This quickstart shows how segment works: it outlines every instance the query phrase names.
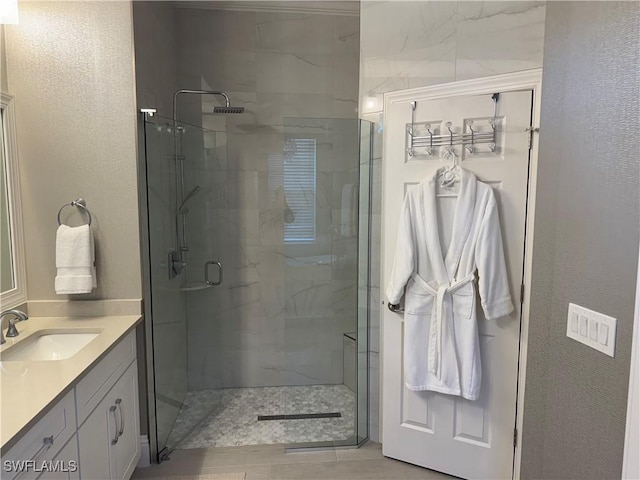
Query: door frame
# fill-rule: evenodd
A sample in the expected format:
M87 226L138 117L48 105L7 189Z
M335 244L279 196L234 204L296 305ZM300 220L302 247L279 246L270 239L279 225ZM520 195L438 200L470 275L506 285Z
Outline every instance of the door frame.
M538 131L540 123L541 91L542 84L542 68L469 80L459 81L438 85L384 93L384 104L383 125L386 125L387 113L393 103L415 100L426 101L435 100L454 96L492 94L492 93L525 90L533 90L532 117L532 144L530 154L530 165L526 221L525 226L526 230L524 250L524 270L523 274L524 296L522 303L519 357L518 384L515 425L517 435L514 456L513 479L519 479L522 455L522 433L526 377L531 285L532 253L537 183L538 151ZM387 308L380 308L380 365L383 365L384 316ZM381 237L382 243L380 261L383 266L385 247L385 233L383 229ZM383 392L381 387L379 394L380 417L382 421ZM380 281L381 291L384 291L383 277L384 269L380 267ZM383 178L382 187L382 201L384 206L386 186ZM383 208L381 225L384 225L384 218L387 213ZM383 386L382 375L384 371L380 368L380 385ZM380 438L382 438L382 422L380 421Z
M631 480L640 477L640 462L636 455L640 448L640 364L640 254L639 256L637 276L635 308L633 328L632 350L628 398L626 427L625 432L625 442L622 473L622 479Z

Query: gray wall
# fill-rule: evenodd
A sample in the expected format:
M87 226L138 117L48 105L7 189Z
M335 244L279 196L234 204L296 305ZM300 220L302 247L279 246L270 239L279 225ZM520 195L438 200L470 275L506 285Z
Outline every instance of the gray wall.
M141 299L141 286L137 187L136 176L136 145L131 2L61 2L20 2L20 24L5 26L8 90L15 95L17 137L21 180L28 295L29 300L104 299ZM95 236L98 288L88 295L58 296L54 292L56 215L59 207L78 197L85 198L93 216L93 231ZM72 209L67 209L71 222L82 221Z
M621 478L639 237L639 189L640 35L640 4L636 2L549 2L547 9L537 202L536 208L529 347L524 420L522 478ZM615 359L565 337L568 302L573 302L618 318L618 327Z

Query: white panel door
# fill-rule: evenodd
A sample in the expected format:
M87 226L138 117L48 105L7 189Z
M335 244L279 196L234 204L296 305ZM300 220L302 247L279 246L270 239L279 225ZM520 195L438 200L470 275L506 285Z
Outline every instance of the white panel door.
M464 478L475 479L503 479L512 477L521 307L520 288L522 280L529 159L529 136L527 129L531 123L533 91L526 90L500 93L497 111L497 140L494 152L486 145L478 145L473 153L460 146L454 147L460 159L460 165L493 187L498 204L508 274L515 311L507 317L492 321L485 320L479 300L477 316L479 326L481 361L483 371L480 397L476 402L434 392L417 392L406 389L403 374L403 314L383 310L383 453L387 456ZM491 94L470 96L460 96L421 101L418 95L410 99L393 99L386 104L385 113L384 216L383 225L383 292L391 273L399 213L405 192L411 186L432 175L436 169L451 162L440 160L442 152L437 147L430 156L424 148L416 150L413 156L406 154L406 125L411 122L410 100L418 100L415 116L417 124L428 122L434 135L448 133L446 123L450 121L453 132L490 131L494 110ZM455 202L455 198L442 198L437 202ZM418 125L418 132L425 135L426 127Z

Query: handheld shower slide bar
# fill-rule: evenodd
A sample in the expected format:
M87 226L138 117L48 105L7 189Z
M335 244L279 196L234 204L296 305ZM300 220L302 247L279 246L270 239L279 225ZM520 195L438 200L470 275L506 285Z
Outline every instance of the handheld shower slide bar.
M225 106L216 106L212 109L214 114L239 114L244 112L245 107L239 107L231 106L229 96L224 92L220 91L200 90L182 89L175 92L173 98L174 149L174 157L177 164L176 187L177 187L175 219L176 229L176 257L171 260L170 278L181 273L185 265L183 258L183 253L189 250L187 239L187 222L186 217L188 213L187 204L200 190L200 186L196 186L185 196L184 160L184 156L178 151L182 149L182 143L178 139L178 134L181 129L178 129L177 104L178 96L182 94L207 95L219 96L224 98L225 102Z

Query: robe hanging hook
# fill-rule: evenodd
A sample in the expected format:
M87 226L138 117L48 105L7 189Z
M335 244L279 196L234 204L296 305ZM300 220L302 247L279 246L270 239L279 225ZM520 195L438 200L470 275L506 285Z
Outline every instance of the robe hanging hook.
M431 156L433 153L433 133L431 130L431 124L426 124L425 127L430 137L430 146L425 149L427 154L427 155Z
M475 147L474 145L475 141L474 137L475 133L475 132L472 127L473 127L473 120L469 120L467 123L469 129L471 133L471 143L465 146L467 150L470 154L474 153Z
M447 122L446 125L447 129L448 128L450 135L450 146L453 146L453 139L454 133L451 128L452 124L451 122Z

